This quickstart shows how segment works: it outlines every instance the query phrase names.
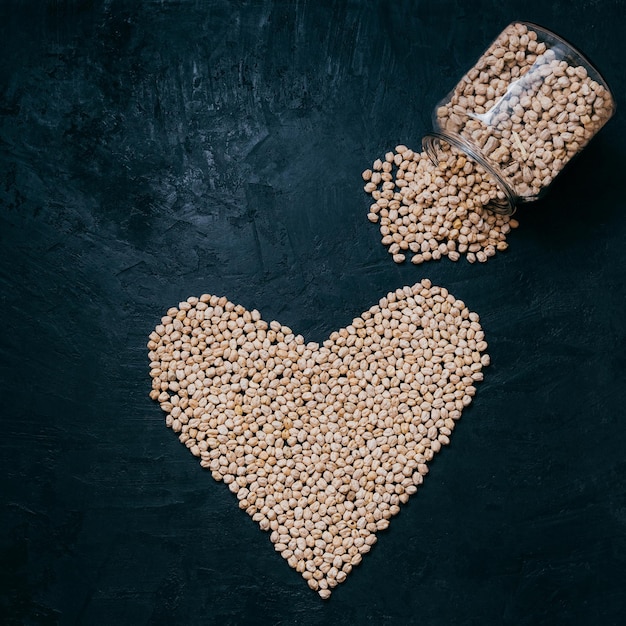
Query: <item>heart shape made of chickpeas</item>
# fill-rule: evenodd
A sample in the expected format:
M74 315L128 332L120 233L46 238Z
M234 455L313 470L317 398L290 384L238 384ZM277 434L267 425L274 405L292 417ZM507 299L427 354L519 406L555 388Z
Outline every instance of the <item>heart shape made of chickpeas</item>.
M384 530L424 479L433 456L449 441L457 419L471 402L489 359L478 315L444 289L425 280L392 292L320 345L306 340L278 322L265 322L258 312L213 295L194 296L170 309L150 336L148 345L153 385L151 395L166 413L166 424L217 481L223 481L236 496L239 504L269 535L274 547L323 599L328 597L376 542L376 532Z

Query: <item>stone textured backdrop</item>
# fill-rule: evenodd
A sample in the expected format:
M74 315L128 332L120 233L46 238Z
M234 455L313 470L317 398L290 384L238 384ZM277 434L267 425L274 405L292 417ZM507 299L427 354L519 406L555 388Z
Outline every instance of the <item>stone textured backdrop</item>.
M0 3L0 306L4 328L0 341L0 476L0 621L4 624L314 624L533 625L620 624L626 611L626 464L624 450L626 217L624 194L624 33L626 5L623 1L336 1L51 1ZM163 424L164 415L150 400L146 337L167 308L192 294L217 293L288 325L308 339L320 341L393 289L425 278L445 287L480 314L493 360L471 408L465 412L449 448L436 458L429 478L345 584L324 604L286 564L224 486L214 482ZM520 228L509 237L510 249L481 265L445 261L395 267L366 216L368 203L359 173L397 142L418 148L434 106L507 23L520 19L535 21L570 39L595 61L618 97L618 114L558 181L545 201L519 211Z

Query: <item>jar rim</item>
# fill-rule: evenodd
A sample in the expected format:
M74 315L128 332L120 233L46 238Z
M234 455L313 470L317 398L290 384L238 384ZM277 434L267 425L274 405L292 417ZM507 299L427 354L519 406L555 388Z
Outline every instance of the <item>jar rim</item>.
M430 159L433 164L437 167L439 163L437 152L436 142L444 141L452 145L481 166L492 176L498 186L505 196L505 201L500 201L494 200L485 205L486 209L496 213L509 216L515 213L519 199L505 179L496 170L480 153L476 151L472 145L461 137L442 132L431 131L422 138L422 147Z

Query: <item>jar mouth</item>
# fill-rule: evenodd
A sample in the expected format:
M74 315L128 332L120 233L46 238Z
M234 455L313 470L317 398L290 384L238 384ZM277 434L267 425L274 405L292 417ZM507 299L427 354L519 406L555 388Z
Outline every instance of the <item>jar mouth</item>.
M514 214L519 199L505 180L494 168L471 144L460 137L440 132L431 132L422 138L422 147L435 167L439 166L439 155L443 150L441 143L444 142L449 144L478 164L493 178L498 188L504 195L503 199L493 199L483 207L494 213L510 216Z

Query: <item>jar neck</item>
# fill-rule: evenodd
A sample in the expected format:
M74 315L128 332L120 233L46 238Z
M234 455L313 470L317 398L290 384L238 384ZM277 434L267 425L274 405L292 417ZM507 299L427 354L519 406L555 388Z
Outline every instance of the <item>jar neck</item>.
M475 147L460 136L441 132L432 132L424 136L422 143L422 147L433 163L437 167L440 161L440 157L444 150L441 144L444 142L455 148L485 169L495 182L499 189L503 193L504 199L492 199L484 208L495 213L512 216L520 199L512 188L493 165L486 160Z

